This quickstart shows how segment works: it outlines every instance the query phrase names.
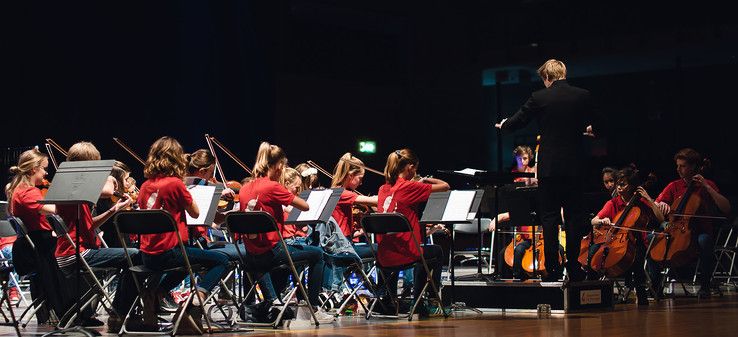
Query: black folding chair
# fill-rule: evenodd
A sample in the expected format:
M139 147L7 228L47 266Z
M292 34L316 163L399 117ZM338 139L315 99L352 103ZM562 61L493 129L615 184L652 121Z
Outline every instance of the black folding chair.
M11 272L12 272L14 268L11 259L0 259L0 281L2 288L2 297L0 300L0 313L6 322L0 322L0 325L5 326L13 326L16 332L17 336L21 337L18 321L15 316L12 305L9 298L9 289ZM0 220L0 238L15 237L17 234L10 222L6 220ZM7 304L7 308L10 316L10 320L2 308L2 304Z
M125 244L124 235L132 234L136 235L159 234L175 232L178 242L178 246L181 251L184 261L184 266L180 267L162 270L154 270L142 265L134 265L132 260L126 249L126 259L129 265L129 269L134 275L134 281L138 294L133 304L126 314L118 334L120 336L127 334L146 335L168 335L175 336L185 312L197 293L195 276L177 227L177 223L170 213L164 210L131 210L127 211L121 211L115 214L113 220L118 235L123 248L127 248ZM181 272L185 271L190 279L190 292L183 305L178 310L177 318L170 333L145 331L128 331L127 325L138 306L144 307L142 295L151 287L159 287L160 275L170 272ZM205 315L208 332L213 333L209 317ZM138 276L145 280L144 285L139 283ZM152 311L157 308L147 308Z
M302 283L302 274L298 273L290 253L288 247L283 238L276 222L272 215L263 211L251 211L247 212L231 212L226 215L225 222L231 235L240 235L242 239L244 236L277 232L282 246L287 256L288 262L286 265L273 266L270 270L258 270L249 266L244 264L244 269L247 273L260 274L262 275L271 271L285 268L286 266L291 271L296 287L291 290L285 300L283 300L284 304L274 322L265 323L249 323L246 325L261 326L270 326L277 328L288 306L290 299L294 296L296 291L299 290L303 296L316 326L318 326L319 322L313 310L306 291ZM257 280L261 277L251 277L253 283L240 306L246 305L246 302L255 291ZM238 252L242 262L245 262L245 256L237 246ZM298 264L304 264L304 261L298 261ZM237 243L235 236L233 241Z
M361 224L368 239L369 234L389 234L407 232L411 233L412 242L420 253L422 251L419 238L417 238L407 218L401 213L392 212L390 213L374 213L363 216L361 220ZM439 305L443 305L440 293L437 286L433 280L432 271L428 266L427 261L421 253L418 261L404 265L389 267L382 267L377 258L378 270L383 280L388 293L395 305L396 315L389 317L405 318L399 314L399 306L396 298L397 294L390 294L389 286L383 270L387 270L393 273L399 273L399 271L415 266L420 262L425 270L427 277L427 281L420 294L424 294L429 284L431 286ZM422 297L422 295L415 299L410 311L407 315L408 321L411 321L414 313ZM366 316L367 319L374 315L373 310L379 299L375 297L372 302ZM448 317L446 311L442 310L444 317ZM372 246L372 252L376 259L376 253Z
M79 310L83 310L88 307L93 307L99 297L101 303L108 313L116 313L112 306L112 299L106 289L108 285L112 282L113 278L109 278L103 283L98 279L97 274L104 273L113 273L116 275L120 272L119 268L107 268L91 267L87 261L82 256L81 264L76 267L80 268L82 278L87 284L90 287L60 319L60 329L68 328L74 325L75 319L78 312L77 306L80 306ZM53 214L45 216L54 229L58 237L62 237L68 241L73 249L76 249L76 242L70 235L63 219L59 215Z

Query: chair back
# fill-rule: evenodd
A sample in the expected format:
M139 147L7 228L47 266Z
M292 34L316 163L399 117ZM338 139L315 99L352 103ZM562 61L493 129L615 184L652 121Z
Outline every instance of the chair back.
M411 232L412 228L407 218L401 213L392 212L390 213L373 213L365 215L361 218L361 224L365 232L371 234L385 234L403 232Z
M231 212L226 215L225 220L226 225L231 233L238 234L262 234L277 231L278 227L276 221L272 215L264 211L249 211L247 212Z
M121 233L138 235L155 234L159 234L173 232L178 232L177 223L171 214L164 210L156 209L158 210L131 210L119 211L114 215L113 222Z
M0 220L0 238L4 238L17 236L16 229L15 231L14 226L10 221L6 220Z

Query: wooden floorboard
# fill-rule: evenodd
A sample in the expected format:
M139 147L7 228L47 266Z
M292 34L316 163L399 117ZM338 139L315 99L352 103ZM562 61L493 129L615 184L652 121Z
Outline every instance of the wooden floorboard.
M457 313L453 319L435 318L415 321L374 319L368 321L359 317L341 317L335 324L323 325L317 328L293 323L290 329L261 329L251 332L214 334L214 336L283 336L300 337L311 336L334 337L425 337L548 336L581 336L585 337L602 336L644 336L653 337L734 336L738 334L738 294L733 292L705 300L690 298L669 299L640 308L634 304L618 304L613 310L607 311L552 314L548 317L540 317L535 313L515 313L487 312L481 316L467 312ZM33 323L21 332L26 336L40 335L49 331L48 327L38 327ZM9 327L0 327L0 336L15 336L14 331ZM104 332L102 336L114 336Z

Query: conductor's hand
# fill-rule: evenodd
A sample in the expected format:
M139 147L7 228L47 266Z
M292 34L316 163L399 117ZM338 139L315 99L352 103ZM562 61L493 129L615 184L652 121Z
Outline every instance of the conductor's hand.
M589 137L595 137L595 133L594 135L592 125L588 125L585 129L585 132L582 134Z
M504 119L498 123L495 124L495 127L499 129L501 129L502 125L504 124L507 119L506 117L505 119Z

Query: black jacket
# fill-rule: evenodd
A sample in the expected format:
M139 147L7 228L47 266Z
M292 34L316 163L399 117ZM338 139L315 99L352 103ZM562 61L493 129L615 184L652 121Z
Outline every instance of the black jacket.
M587 125L595 124L595 115L594 106L589 91L569 85L565 80L559 80L552 83L551 87L534 92L524 105L512 116L505 121L502 126L502 130L513 130L521 128L528 124L531 120L536 119L540 127L540 144L538 155L537 171L539 177L568 177L582 175L585 157L583 133Z

